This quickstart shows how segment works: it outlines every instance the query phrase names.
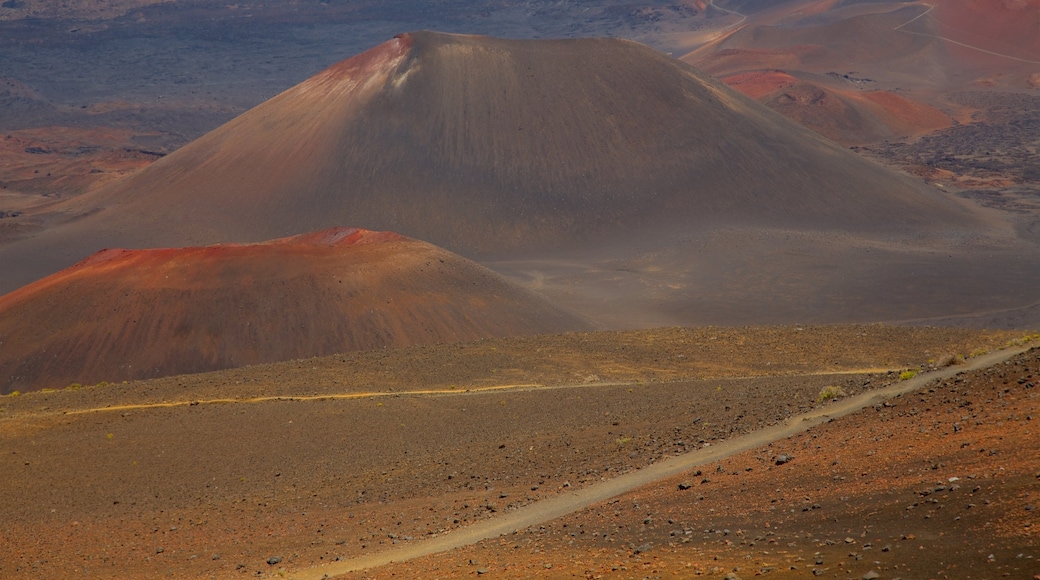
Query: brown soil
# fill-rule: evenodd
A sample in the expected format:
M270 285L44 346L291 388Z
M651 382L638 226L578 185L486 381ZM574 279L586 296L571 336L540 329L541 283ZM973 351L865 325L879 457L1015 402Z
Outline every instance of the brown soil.
M0 560L0 573L15 578L44 574L115 578L264 576L412 541L643 466L663 456L753 430L812 407L824 386L839 386L850 395L897 379L894 374L856 374L877 366L897 369L943 355L1004 344L1011 334L869 326L673 330L561 335L362 353L122 385L5 397L0 404L0 510L0 536L6 552ZM214 397L246 398L276 395L277 400L231 403L207 402ZM302 395L368 393L383 395L303 400ZM483 387L521 383L563 387L478 390ZM643 508L625 517L627 529L642 529ZM795 467L809 462L809 452L792 445ZM421 387L444 391L438 394L406 394ZM711 480L741 482L745 479L711 474ZM821 496L831 512L844 505ZM545 565L526 556L518 566ZM178 406L125 407L167 402ZM500 550L495 557L508 559L513 550ZM265 563L273 555L283 558L277 566ZM561 555L569 544L552 541ZM767 468L757 461L752 475Z
M708 469L684 474L519 533L447 553L343 576L361 578L413 577L420 574L454 579L485 572L498 577L598 578L720 577L731 572L742 578L764 575L773 578L861 578L873 570L883 578L1031 578L1040 571L1040 527L1036 515L1040 499L1037 419L1040 415L1040 351L1034 350L995 367L962 374L787 439L726 460ZM792 459L780 465L783 454Z

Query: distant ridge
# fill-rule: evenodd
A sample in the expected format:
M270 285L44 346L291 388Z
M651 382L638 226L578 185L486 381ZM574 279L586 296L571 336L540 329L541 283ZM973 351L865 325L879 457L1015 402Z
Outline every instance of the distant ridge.
M975 227L969 212L909 179L850 153L753 102L689 66L636 43L613 39L519 40L420 32L402 35L316 75L120 182L68 202L51 222L66 221L36 236L0 248L0 259L9 265L0 290L8 290L76 262L84 253L107 247L173 246L256 241L349 223L400 232L475 258L529 257L645 237L646 232L724 225L866 232Z
M435 246L392 233L343 228L334 229L257 244L141 250L108 249L95 254L72 267L0 297L0 393L62 387L72 383L90 384L197 372L351 351L429 343L590 329L587 323L478 265Z

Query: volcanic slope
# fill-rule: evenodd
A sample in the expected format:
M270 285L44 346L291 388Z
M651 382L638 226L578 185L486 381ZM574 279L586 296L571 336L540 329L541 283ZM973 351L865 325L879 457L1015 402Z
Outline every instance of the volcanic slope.
M639 44L612 39L522 41L419 32L400 36L322 72L116 184L68 201L62 212L40 218L53 226L35 237L4 246L0 256L7 266L1 290L9 290L75 262L83 252L109 247L168 246L257 241L349 223L365 228L397 231L476 258L529 257L597 247L605 241L643 240L664 230L690 231L708 224L856 232L978 228L970 212L907 178L837 147L684 64Z
M941 1L911 4L867 3L820 3L808 8L804 2L787 2L768 11L748 16L746 25L681 57L685 61L721 78L727 84L832 139L847 144L877 142L941 129L965 117L944 95L954 91L994 89L1018 91L1037 87L1040 57L1040 2L1033 0L1012 3L995 0L980 0L972 2Z
M339 228L259 244L144 250L104 250L78 264L0 298L0 393L198 372L275 361L386 347L588 329L587 323L476 264L437 247L387 232Z

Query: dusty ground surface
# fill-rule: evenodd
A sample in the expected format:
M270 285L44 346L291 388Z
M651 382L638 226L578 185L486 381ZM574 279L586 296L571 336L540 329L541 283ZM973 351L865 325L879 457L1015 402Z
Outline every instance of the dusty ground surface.
M864 373L872 368L902 369L950 354L997 347L1015 336L1009 333L865 326L841 327L702 329L560 335L364 353L145 382L6 397L0 405L0 507L0 573L12 578L48 575L114 578L268 576L419 539L644 466L664 456L759 428L814 406L823 388L834 385L852 394L899 379L894 373ZM774 454L787 452L797 456L787 467L811 465L812 448L788 442L783 449L760 451L696 480L695 488L669 496L673 482L640 503L689 500L695 492L709 502L670 517L663 507L625 509L617 515L633 541L648 533L641 522L650 516L654 533L669 535L668 517L693 530L721 526L703 519L737 503L715 487L726 482L737 495L741 484L774 485L779 469L767 470ZM801 502L802 486L822 485L805 473L807 484L793 479L782 494L753 494L762 509ZM861 518L869 502L838 501L828 493L807 493L829 513ZM528 576L562 560L543 561L547 548L535 555L526 552L505 575ZM609 536L609 557L641 575L626 541ZM830 482L835 474L860 483L853 452L847 468L811 471ZM597 569L616 565L596 559L600 546L577 544L581 559ZM479 566L457 568L446 560L422 564L422 570L474 574ZM572 546L537 532L525 546L541 541L562 556ZM750 502L745 513L724 512L748 529L761 515ZM861 436L880 452L900 453L903 445L882 445L868 429ZM1029 446L1000 444L1000 457L1019 470L1014 453ZM209 398L275 396L272 400L215 403ZM516 551L491 547L503 568ZM718 547L723 566L742 558ZM492 390L487 387L532 383L548 386ZM982 395L971 398L979 413L990 413ZM905 405L879 411L880 418L910 410ZM1010 438L1005 429L982 417L983 424ZM771 525L796 524L770 514ZM648 536L661 559L661 540ZM856 497L852 489L840 488L840 497ZM981 428L961 420L967 434ZM418 388L441 392L407 395ZM920 481L906 478L916 493ZM622 557L611 551L624 544Z
M1040 352L1035 350L988 369L967 373L812 429L805 433L721 462L712 469L685 474L534 528L468 548L346 576L359 578L426 577L453 578L487 574L492 577L603 578L749 577L794 578L1035 578L1040 571L1040 536L1036 515L1040 498L1037 418L1040 411Z

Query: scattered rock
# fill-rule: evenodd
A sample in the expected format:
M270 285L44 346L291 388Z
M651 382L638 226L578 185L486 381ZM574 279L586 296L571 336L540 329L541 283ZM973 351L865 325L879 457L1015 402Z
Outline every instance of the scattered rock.
M776 457L775 462L776 465L782 465L787 463L791 461L794 457L788 454L781 454Z
M271 565L275 565L280 563L283 559L279 556L272 556L267 559L267 564Z
M678 489L681 490L687 490L691 488L692 484L688 482L685 481L678 484Z
M735 573L730 572L732 573L728 573L724 576L724 580L741 580L741 578Z
M877 572L872 570L862 575L862 580L877 580L881 575Z

